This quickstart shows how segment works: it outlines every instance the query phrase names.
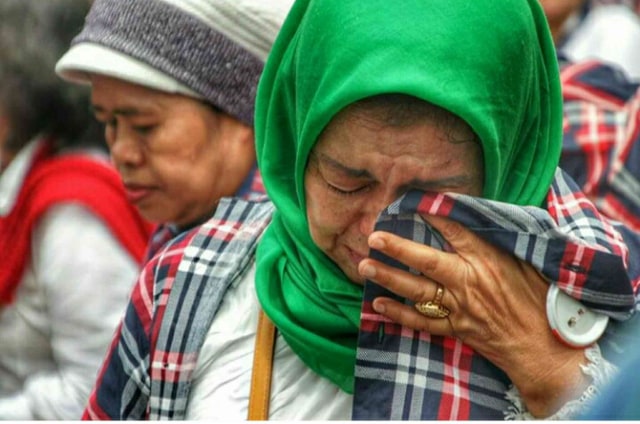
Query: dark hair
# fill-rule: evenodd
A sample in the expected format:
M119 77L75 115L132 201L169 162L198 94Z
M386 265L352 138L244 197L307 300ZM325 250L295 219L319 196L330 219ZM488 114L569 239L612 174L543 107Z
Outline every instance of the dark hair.
M346 109L351 117L355 116L360 120L366 121L373 125L401 128L408 127L424 122L431 122L435 123L446 131L449 141L456 143L479 140L469 125L460 117L445 109L411 95L395 93L389 93L366 98L349 105Z
M51 136L55 141L57 149L80 145L100 146L106 149L100 125L93 118L90 107L90 87L70 85L55 74L55 63L68 48L71 40L81 29L90 4L88 0L0 0L0 110L9 121L9 138L3 148L16 153L34 137L41 133Z

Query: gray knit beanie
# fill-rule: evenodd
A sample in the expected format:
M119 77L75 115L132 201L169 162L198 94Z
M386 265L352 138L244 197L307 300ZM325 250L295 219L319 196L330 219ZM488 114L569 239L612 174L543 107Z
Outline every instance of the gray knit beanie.
M94 0L83 29L74 39L69 50L56 64L56 72L62 77L73 82L90 83L90 74L98 73L166 92L183 94L203 99L248 125L253 125L254 103L257 85L265 61L272 44L293 0Z

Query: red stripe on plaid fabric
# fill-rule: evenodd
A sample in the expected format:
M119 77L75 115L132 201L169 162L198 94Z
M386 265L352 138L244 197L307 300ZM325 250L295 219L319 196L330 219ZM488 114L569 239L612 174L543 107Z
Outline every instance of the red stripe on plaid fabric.
M363 301L363 304L361 312L361 321L362 325L361 327L364 331L373 332L377 332L381 323L393 323L390 319L378 313L373 310L371 301Z
M606 239L609 244L610 251L618 256L622 258L624 266L628 268L629 252L629 248L623 237L621 233L615 229L613 225L608 220L604 218L604 212L602 215L598 214L598 219L602 220L602 224L605 232Z
M468 420L470 417L470 401L469 382L471 374L471 370L472 358L474 354L473 350L458 340L451 337L437 337L433 336L432 342L443 345L444 351L444 369L442 399L439 406L438 415L438 420Z
M601 216L597 210L593 205L581 192L577 193L572 193L563 197L557 196L551 189L547 197L548 203L548 211L553 218L557 223L561 222L560 218L569 218L581 214L587 209L597 216Z
M570 294L575 298L582 299L582 290L587 280L588 274L595 255L595 250L584 246L572 243L567 243L560 265L558 287Z
M427 192L422 198L417 208L417 210L420 214L449 216L452 209L455 203L453 199L443 195L442 193L431 192Z
M180 376L176 374L176 370L181 369L180 362L172 362L175 360L180 361L184 359L167 352L156 349L162 322L178 268L184 254L184 250L192 240L196 232L192 232L187 236L172 245L164 252L159 252L144 269L154 269L154 273L148 272L149 280L145 279L144 284L150 295L153 296L154 281L161 282L162 289L155 306L155 314L148 316L149 320L153 319L153 325L147 333L151 338L150 343L152 355L150 366L150 375L152 379L174 382L180 380ZM162 267L157 266L162 263Z
M95 420L104 421L113 419L100 407L98 396L97 398L97 391L100 386L112 357L117 351L117 346L120 342L118 335L120 334L123 323L121 321L118 325L114 334L116 335L112 340L107 351L107 355L97 375L96 383L93 388L90 395L85 409L83 412L81 419L83 420Z
M611 151L615 146L620 134L619 128L608 123L604 112L593 105L580 102L580 116L567 117L569 122L575 122L576 119L581 125L573 131L574 139L579 146L584 154L587 171L587 180L584 185L583 190L588 193L596 196L601 186L600 181L608 170ZM570 128L574 128L571 124Z
M243 224L239 222L228 220L212 220L203 226L203 230L207 232L210 237L226 242L230 242L237 235L238 231Z
M149 319L153 325L147 332L150 336L150 350L155 352L160 329L160 324L164 315L173 284L174 280L175 272L169 272L170 278L160 278L162 288L158 297L158 301L155 307L155 311L152 311L152 315L144 318ZM148 279L145 278L144 283L145 288L147 289L151 296L153 296L154 282L156 278L156 272L152 273L148 273L149 275ZM177 268L180 260L180 255L175 255L176 260L171 259L171 270Z
M254 195L257 194L265 194L266 192L262 178L261 174L257 171L256 171L253 179L251 183L251 191Z
M139 277L140 282L141 280L144 284L135 284L130 296L130 303L134 308L145 331L149 330L151 326L151 319L153 312L153 277L146 266L144 267Z
M410 339L415 338L425 341L432 341L433 336L429 333L425 331L419 331L408 328L396 323L390 319L382 315L375 312L371 307L372 302L366 301L363 304L360 323L360 329L365 332L372 333L380 333L384 335L400 336L405 337Z
M362 331L374 334L379 333L383 335L400 336L405 336L412 339L418 331L410 330L373 311L371 307L371 302L363 302L363 311L368 310L368 312L361 313L360 327ZM417 337L421 339L429 338L430 334L422 332ZM407 334L408 331L411 334Z
M640 276L637 276L639 277L633 280L632 281L632 285L634 294L637 294L640 290Z
M147 263L140 278L140 294L151 299L152 307L144 315L138 310L138 316L145 329L145 333L149 335L150 350L152 354L148 372L152 378L163 379L168 356L165 352L156 350L163 317L165 313L169 295L172 289L176 273L186 246L192 237L185 237L160 251ZM158 286L162 288L153 307L155 281L159 282ZM177 378L173 374L171 378Z
M591 102L601 107L617 111L623 110L624 102L613 96L601 92L596 94L594 89L588 85L576 82L573 85L563 88L563 94L565 101L579 100Z
M88 405L83 414L81 418L82 421L94 420L95 421L110 421L111 419L107 413L99 407L96 397L95 391L91 394Z
M601 66L601 62L593 61L587 61L580 63L571 65L562 69L560 75L561 79L562 91L564 101L577 100L582 100L587 101L602 107L614 110L621 110L625 104L624 100L620 99L579 80L579 76L590 70Z
M550 190L547 198L548 204L547 208L549 213L558 224L561 217L570 217L580 212L589 211L602 223L606 239L609 244L610 252L615 254L621 257L626 266L629 254L628 248L621 235L607 220L602 217L606 214L600 209L595 207L593 203L581 192L570 193L569 195L560 197ZM596 245L591 247L595 250L608 251L602 246Z
M640 231L640 216L636 215L634 212L629 210L619 199L616 194L608 193L598 202L598 206L604 215L610 218L623 223L635 231Z
M161 380L167 382L175 383L182 380L187 380L191 378L191 374L196 366L198 353L185 353L165 351L158 350L154 350L151 365L151 378L155 380Z

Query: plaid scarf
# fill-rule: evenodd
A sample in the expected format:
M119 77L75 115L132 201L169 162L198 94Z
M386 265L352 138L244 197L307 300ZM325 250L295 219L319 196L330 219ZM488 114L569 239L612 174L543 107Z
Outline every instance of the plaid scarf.
M145 255L145 259L143 263L145 263L152 259L155 254L172 239L178 236L182 233L187 232L200 223L193 224L187 228L181 228L172 223L161 223L156 226L150 238ZM260 173L255 164L252 169L245 178L240 187L233 197L248 200L262 200L266 194Z
M113 341L82 419L155 419L184 420L191 383L191 376L197 362L198 354L227 288L244 274L253 262L256 245L271 217L273 206L264 198L252 201L233 198L223 198L219 204L214 216L204 224L180 235L171 241L145 266L134 289L123 321Z
M377 223L376 230L388 231L442 249L449 248L418 214L446 216L460 222L486 240L530 264L544 275L551 283L588 306L605 313L617 320L625 320L631 315L635 302L633 288L640 283L639 264L629 264L629 251L620 232L607 222L565 174L558 170L547 198L547 210L534 207L521 207L462 195L410 192L384 210ZM377 296L399 297L368 281L365 289L356 368L356 377L353 419L434 420L503 419L508 406L505 396L511 382L503 372L457 339L432 335L411 330L389 321L372 310L371 303ZM373 250L372 257L388 263L394 261ZM640 235L625 231L626 235L636 238L635 249ZM637 258L640 251L635 251L632 257Z

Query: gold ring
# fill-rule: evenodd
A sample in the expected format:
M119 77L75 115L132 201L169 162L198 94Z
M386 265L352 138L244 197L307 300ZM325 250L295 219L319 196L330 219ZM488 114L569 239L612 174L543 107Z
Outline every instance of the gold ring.
M444 292L442 286L438 285L434 299L432 301L422 302L415 303L414 307L422 314L430 318L445 318L451 313L448 309L441 304Z

